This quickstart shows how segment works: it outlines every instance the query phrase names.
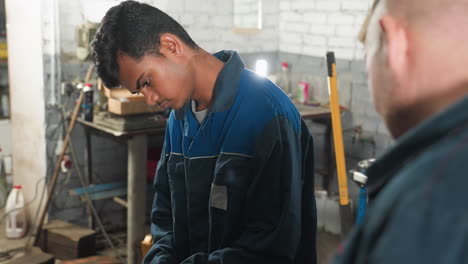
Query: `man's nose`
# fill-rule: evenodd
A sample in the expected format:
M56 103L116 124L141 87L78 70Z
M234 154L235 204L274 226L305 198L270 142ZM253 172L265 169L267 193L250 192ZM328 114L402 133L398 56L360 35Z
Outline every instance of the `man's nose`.
M151 89L147 87L144 87L140 90L143 95L144 95L146 102L147 105L151 105L151 106L155 105L159 97L156 92L152 91Z

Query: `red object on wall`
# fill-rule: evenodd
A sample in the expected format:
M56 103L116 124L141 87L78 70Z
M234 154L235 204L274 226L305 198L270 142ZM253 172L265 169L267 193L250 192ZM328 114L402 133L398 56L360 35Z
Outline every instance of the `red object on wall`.
M157 147L153 148L151 148L148 150L147 157L147 181L152 183L154 180L156 170L160 157L162 149L163 148Z

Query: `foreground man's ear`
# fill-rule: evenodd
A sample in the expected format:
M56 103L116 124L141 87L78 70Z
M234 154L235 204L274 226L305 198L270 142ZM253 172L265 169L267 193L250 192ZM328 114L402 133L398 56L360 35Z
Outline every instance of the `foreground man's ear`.
M409 46L408 31L400 21L396 18L389 15L385 15L378 21L382 31L381 47L383 50L387 60L388 66L398 79L402 78L408 74L409 66Z

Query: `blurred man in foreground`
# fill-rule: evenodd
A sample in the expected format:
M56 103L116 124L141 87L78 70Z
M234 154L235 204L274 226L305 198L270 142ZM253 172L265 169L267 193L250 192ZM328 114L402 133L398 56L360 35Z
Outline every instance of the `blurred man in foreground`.
M466 203L468 180L468 0L381 0L376 1L365 25L363 37L367 54L367 66L375 107L386 123L389 130L396 140L396 144L382 156L368 171L370 208L362 225L354 231L339 251L333 263L427 263L468 263L468 212Z

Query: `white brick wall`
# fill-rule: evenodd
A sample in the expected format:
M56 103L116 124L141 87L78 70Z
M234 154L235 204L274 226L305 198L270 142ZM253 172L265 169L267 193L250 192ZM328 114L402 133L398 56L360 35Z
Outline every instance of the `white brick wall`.
M180 22L199 45L211 52L215 52L221 49L234 49L240 52L271 51L278 51L301 53L306 55L323 56L322 51L334 50L337 58L350 59L362 59L362 45L358 44L356 36L372 0L263 0L263 30L255 35L233 33L234 21L233 0L141 0L155 6L166 12ZM60 0L60 25L61 48L63 52L74 53L76 48L75 37L75 27L85 21L99 22L107 10L112 6L117 4L122 0Z
M279 8L279 0L275 0L263 1L263 10L264 14L263 19L263 30L259 33L250 35L248 34L239 34L233 32L234 24L234 19L233 0L173 0L168 4L167 13L179 21L184 21L184 16L194 16L194 23L182 23L193 39L201 46L209 52L216 52L222 49L233 49L242 52L274 51L278 50L278 36L277 32L279 24L278 20Z
M291 52L291 46L296 50L300 50L304 55L320 56L324 56L326 51L330 50L334 51L337 58L348 59L362 59L363 47L358 43L357 34L363 22L368 9L373 1L369 0L311 0L307 1L289 0L281 0L280 5L280 25L279 50L285 52ZM304 33L303 37L292 39L290 33L298 33ZM299 28L294 26L302 24ZM307 30L303 29L308 25Z
M316 10L323 11L329 11L327 12L334 11L339 11L340 9L340 2L336 0L329 0L325 1L315 1L316 3Z
M258 3L254 1L246 0L238 0L233 4L234 18L234 25L237 27L249 28L254 28L258 26L258 14L259 12L258 7Z
M350 1L343 1L341 2L341 6L343 11L350 11L352 12L357 11L361 11L365 12L368 10L369 6L369 1L362 1L356 0L352 0Z
M327 24L330 25L354 25L354 23L355 19L353 15L349 15L340 13L331 13L328 15Z
M314 1L294 1L293 5L291 6L295 9L293 10L300 10L305 11L314 10L315 6L315 5Z
M317 12L315 11L310 11L312 12L307 12L307 15L304 16L304 18L303 22L312 25L325 25L327 21L327 17L326 13Z
M273 51L278 51L279 36L278 34L279 20L279 0L273 0L263 1L263 31L253 35L235 33L233 30L234 15L233 8L233 0L141 0L144 2L153 5L166 12L184 26L194 40L201 46L210 52L214 52L224 49L232 49L242 52ZM60 0L60 15L61 23L60 27L61 45L62 52L74 54L76 49L75 34L75 30L76 26L86 21L99 22L110 7L118 4L122 0ZM303 21L301 16L299 21Z

